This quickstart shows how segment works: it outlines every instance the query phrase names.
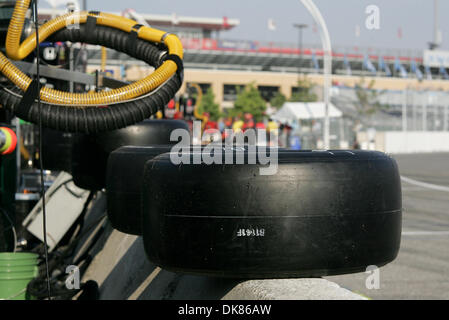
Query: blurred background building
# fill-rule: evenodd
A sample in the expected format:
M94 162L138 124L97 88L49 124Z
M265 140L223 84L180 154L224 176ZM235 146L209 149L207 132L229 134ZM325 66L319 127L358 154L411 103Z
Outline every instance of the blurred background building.
M385 144L385 137L380 137L378 132L393 131L435 131L448 132L449 84L449 52L434 50L381 49L376 47L343 47L333 44L332 84L331 101L343 114L340 118L331 118L331 148L347 148L357 141L362 148L374 148L391 151ZM186 94L191 84L198 84L203 92L212 91L215 102L224 113L233 108L239 91L249 84L253 84L267 103L267 116L274 114L277 108L271 108L274 98L279 94L287 101L303 89L298 81L303 74L313 86L309 89L315 94L317 102L322 99L323 50L316 44L302 43L302 37L295 43L235 40L227 38L227 32L239 26L240 20L231 18L206 18L138 13L129 10L118 14L133 15L152 26L179 35L185 49L185 79L180 95ZM131 81L138 80L152 72L152 68L123 54L108 49L107 69L115 78ZM315 125L323 119L315 119L314 125L302 123L302 119L291 119L286 125L300 126L304 140L315 130L311 144L305 143L309 147L322 147L321 135L322 125ZM99 70L101 63L101 47L87 46L88 71ZM64 10L40 9L41 19L49 19L53 16L63 14ZM374 138L368 139L367 129L374 133ZM273 21L269 21L268 28L275 28Z

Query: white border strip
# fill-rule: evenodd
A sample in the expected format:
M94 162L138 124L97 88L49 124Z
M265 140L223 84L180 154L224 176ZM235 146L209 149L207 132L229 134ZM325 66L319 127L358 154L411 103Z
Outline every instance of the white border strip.
M445 192L449 192L449 187L445 186L436 185L422 182L416 180L401 176L401 180L407 183L417 186L429 189L441 191Z
M444 236L449 235L449 231L404 231L402 233L403 236Z

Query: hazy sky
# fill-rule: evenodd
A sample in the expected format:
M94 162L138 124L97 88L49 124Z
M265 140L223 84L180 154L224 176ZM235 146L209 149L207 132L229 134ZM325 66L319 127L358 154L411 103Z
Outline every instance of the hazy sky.
M417 49L424 49L429 41L433 40L433 0L314 0L316 4L323 14L329 29L333 46L348 46ZM124 1L112 0L88 0L88 9L106 11L120 11L126 8L134 8L137 12L159 14L170 14L175 13L179 16L218 17L238 18L241 24L232 31L222 33L222 38L270 41L277 41L297 43L298 33L291 25L299 22L311 25L304 33L304 43L319 43L319 35L313 32L313 20L299 0L279 0L275 1L257 0L226 0L222 1L210 0L129 0ZM442 32L443 48L449 49L449 19L445 18L449 12L449 0L439 0L439 24ZM377 5L380 10L380 30L369 30L364 27L367 16L364 9L369 5ZM273 19L277 27L275 31L268 31L267 22L269 18ZM356 25L360 25L360 36L356 37ZM398 28L402 29L402 38L398 38ZM45 0L40 0L41 5L46 7Z

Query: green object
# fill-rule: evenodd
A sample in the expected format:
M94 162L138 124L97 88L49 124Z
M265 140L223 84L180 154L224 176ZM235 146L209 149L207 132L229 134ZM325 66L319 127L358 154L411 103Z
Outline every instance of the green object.
M277 108L275 109L280 109L284 104L287 100L287 99L281 92L277 92L270 101L271 106Z
M208 88L206 92L202 98L202 100L198 110L200 114L201 114L205 112L209 113L209 117L211 121L218 121L221 116L222 116L219 105L214 102L215 98L214 94L211 88Z
M18 252L20 253L0 253L0 300L26 300L26 289L29 282L38 275L38 269L37 264L38 254Z
M20 119L19 118L19 122L21 125L26 124L32 124L30 122Z
M315 87L315 84L306 77L308 76L304 76L303 78L298 80L297 85L298 85L295 92L292 92L292 94L289 100L289 101L294 102L316 102L318 99L317 95L313 92L313 88Z
M234 117L236 116L243 117L247 113L252 114L256 123L262 121L264 114L266 110L266 103L259 91L255 83L253 82L245 87L243 90L237 89L237 97L234 103L234 108L230 110L230 115Z

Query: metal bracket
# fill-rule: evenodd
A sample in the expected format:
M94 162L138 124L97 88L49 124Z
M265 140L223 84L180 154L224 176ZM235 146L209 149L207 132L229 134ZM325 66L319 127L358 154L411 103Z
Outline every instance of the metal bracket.
M44 77L66 81L69 81L95 86L97 85L97 81L96 76L76 71L70 71L65 69L61 69L53 67L49 67L44 65L40 65L40 75ZM112 89L122 87L130 83L124 81L118 80L102 75L102 86L107 87ZM14 61L13 63L23 72L29 75L36 75L36 65L32 63L21 61Z

